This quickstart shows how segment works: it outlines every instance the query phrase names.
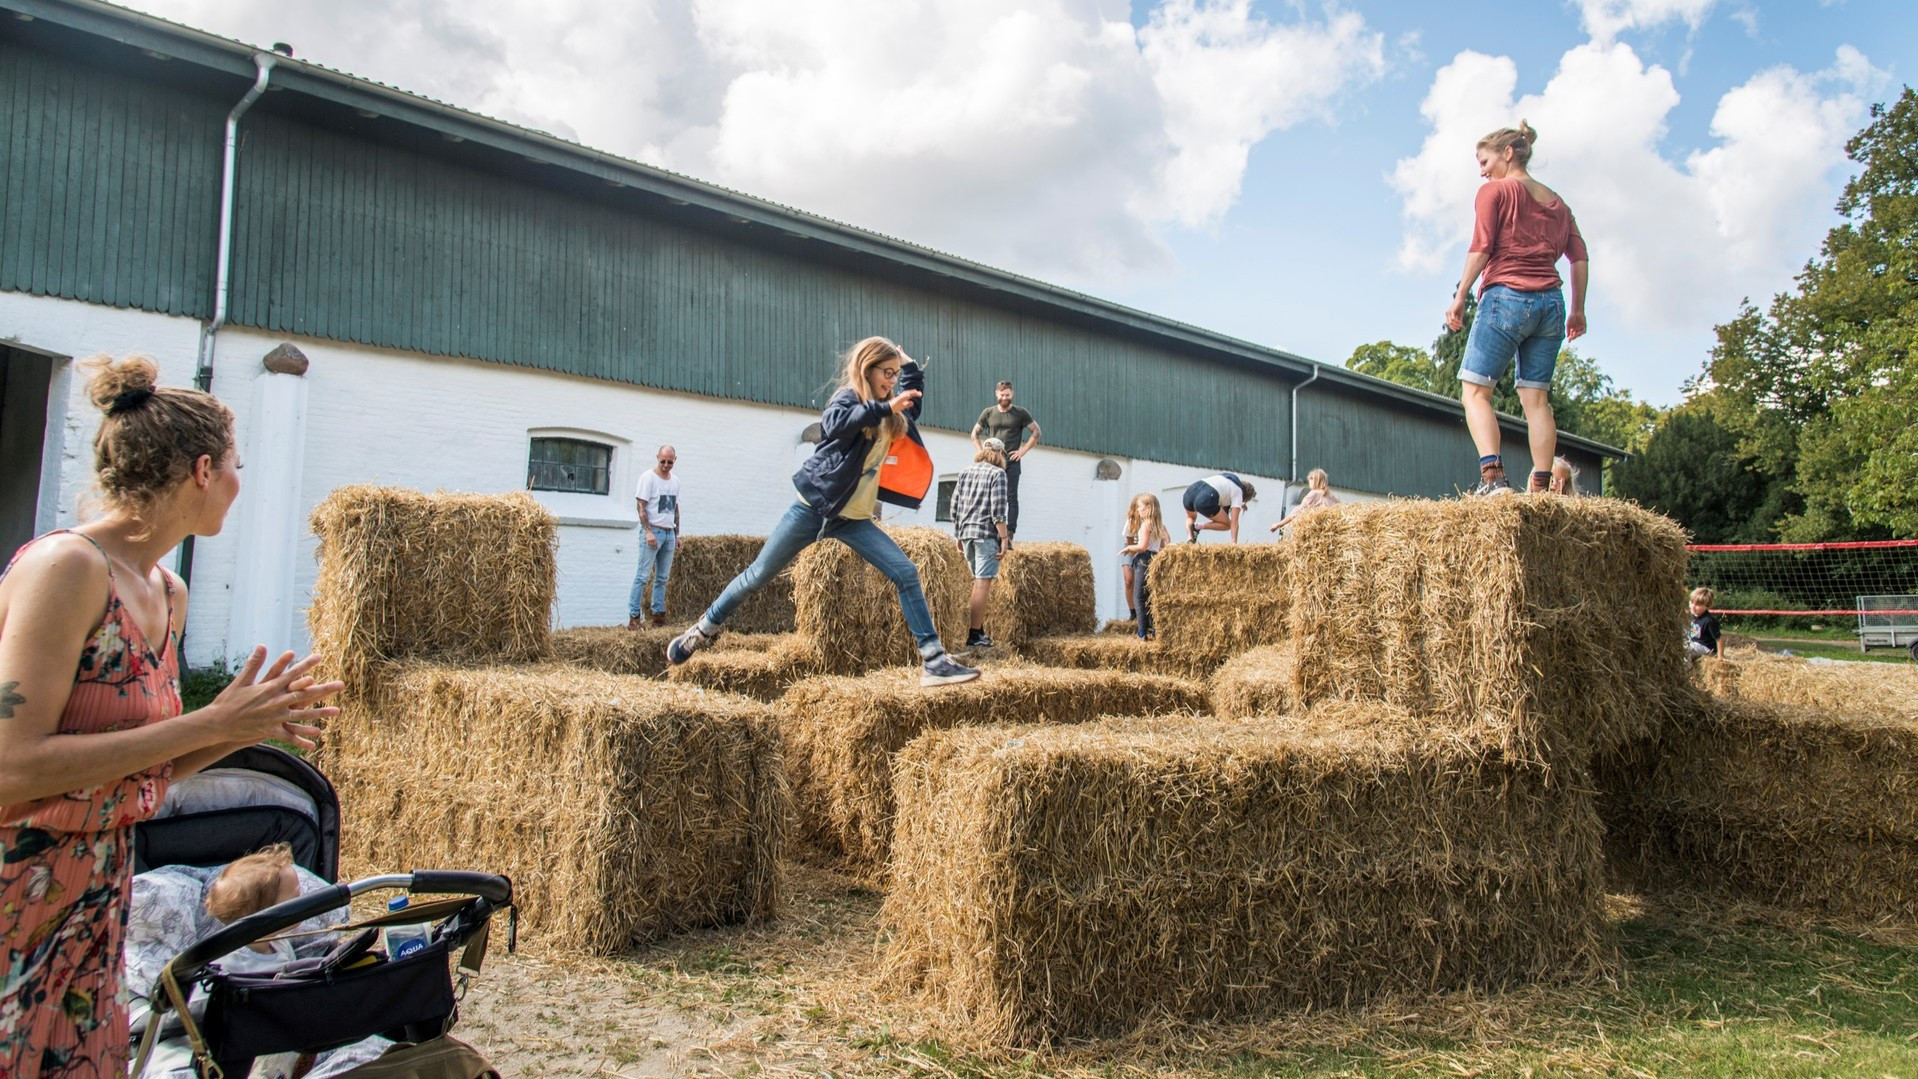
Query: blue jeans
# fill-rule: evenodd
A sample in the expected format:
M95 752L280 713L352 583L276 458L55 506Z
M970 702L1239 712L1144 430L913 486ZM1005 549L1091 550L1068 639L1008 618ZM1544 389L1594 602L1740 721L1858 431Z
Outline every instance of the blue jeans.
M945 653L935 628L916 567L889 536L872 521L823 517L804 502L795 502L773 529L753 563L732 580L700 619L699 628L709 635L718 633L726 619L756 590L788 566L804 548L823 538L839 539L887 577L897 589L904 616L922 657L929 660Z
M643 614L644 584L649 575L654 576L652 595L652 611L664 612L666 588L677 543L677 530L655 528L653 532L658 541L657 547L646 543L643 530L639 533L639 550L637 570L629 597L629 617L636 618Z
M1495 386L1517 355L1518 369L1515 385L1520 388L1549 389L1564 336L1566 316L1561 289L1553 288L1536 291L1521 291L1502 285L1491 285L1483 291L1469 335L1459 374L1460 380L1484 386Z

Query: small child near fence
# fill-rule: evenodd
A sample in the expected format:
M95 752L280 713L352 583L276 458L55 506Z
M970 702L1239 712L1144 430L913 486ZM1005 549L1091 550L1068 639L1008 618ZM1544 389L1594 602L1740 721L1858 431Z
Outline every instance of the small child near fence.
M1708 587L1694 588L1690 595L1690 608L1692 615L1692 628L1687 644L1687 659L1692 660L1706 656L1722 656L1722 641L1719 621L1710 609L1715 599L1714 590Z
M1156 634L1150 607L1149 567L1154 557L1171 540L1163 520L1161 507L1156 495L1148 493L1136 497L1127 511L1126 533L1133 541L1120 552L1128 557L1132 590L1131 601L1135 613L1137 634L1141 640L1152 640Z

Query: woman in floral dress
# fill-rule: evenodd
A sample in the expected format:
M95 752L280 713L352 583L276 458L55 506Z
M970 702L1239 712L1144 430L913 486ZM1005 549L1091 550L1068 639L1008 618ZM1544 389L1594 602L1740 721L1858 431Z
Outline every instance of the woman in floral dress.
M198 770L237 748L275 737L309 748L332 708L317 706L342 684L316 682L309 672L319 657L296 662L290 652L268 666L264 649L255 647L231 685L206 707L181 716L177 654L188 601L183 585L159 560L188 536L217 534L239 488L231 413L208 393L157 386L157 367L150 358L90 359L89 396L105 413L94 443L96 478L105 511L98 521L41 536L20 549L0 579L0 946L0 1079L46 1076L119 1077L126 1071L129 1039L121 993L122 947L131 864L131 826L157 810L170 780Z

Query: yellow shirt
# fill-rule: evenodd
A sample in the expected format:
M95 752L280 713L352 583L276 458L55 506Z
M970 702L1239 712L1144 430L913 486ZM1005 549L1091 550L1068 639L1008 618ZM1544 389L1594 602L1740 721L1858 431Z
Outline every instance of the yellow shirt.
M885 425L880 423L874 430L875 437L864 459L862 473L851 497L839 513L839 517L856 520L871 520L876 516L877 504L878 474L889 449L891 437Z

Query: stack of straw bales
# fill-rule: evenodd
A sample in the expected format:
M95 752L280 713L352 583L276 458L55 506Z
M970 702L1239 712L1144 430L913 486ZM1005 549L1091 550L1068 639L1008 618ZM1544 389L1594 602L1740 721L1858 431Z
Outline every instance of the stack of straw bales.
M1093 573L1090 557L1084 546L1068 543L1034 543L1017 545L1002 559L987 616L986 630L1000 646L1017 647L1027 641L1047 636L1091 633L1097 623Z
M1867 662L1843 663L1812 663L1800 658L1770 655L1754 651L1732 659L1704 658L1697 663L1698 682L1714 694L1726 699L1778 704L1820 711L1848 711L1867 709L1876 714L1918 723L1918 669L1901 663Z
M685 663L667 670L667 679L672 682L753 697L765 701L777 701L796 681L823 672L825 666L818 649L812 642L799 634L747 635L742 639L765 642L749 648L726 646L743 638L728 634L721 637L713 651L697 653Z
M1039 665L1072 669L1125 671L1169 674L1185 677L1205 677L1217 664L1216 660L1172 651L1130 635L1103 632L1038 638L1025 641L1018 651L1023 657Z
M1187 665L1205 674L1223 660L1254 647L1282 644L1290 639L1291 544L1239 544L1174 545L1160 552L1149 567L1151 603L1159 647L1184 657Z
M445 865L504 873L514 880L524 922L555 948L608 955L676 931L760 920L776 913L781 895L779 865L790 806L776 729L765 704L563 665L464 668L430 663L405 663L383 687L388 704L377 725L347 723L333 775L348 814L347 843L359 863L394 870Z
M1221 717L1279 717L1292 710L1296 660L1293 645L1287 644L1252 649L1227 661L1210 679L1210 695L1214 713Z
M489 495L427 494L402 489L360 485L338 489L314 509L311 524L321 541L320 564L308 616L315 648L348 684L342 702L360 699L377 685L383 663L400 658L431 658L455 661L522 662L542 660L550 654L549 619L556 588L556 531L553 517L528 494Z
M890 581L841 542L818 542L807 548L791 566L797 631L817 649L824 671L848 675L921 661L914 641L904 622L896 589ZM965 640L970 573L951 535L931 528L909 527L886 530L917 568L936 630L950 648Z
M883 907L889 977L929 996L934 1007L984 1040L1026 1043L1121 1034L1149 1019L1258 1016L1297 1006L1338 1006L1376 995L1581 978L1606 970L1614 959L1602 933L1600 827L1589 799L1489 745L1378 704L1333 704L1296 717L1288 727L1245 721L1119 721L1070 726L948 730L923 736L900 755L891 889Z
M768 916L778 902L777 862L790 803L770 717L764 707L738 698L553 665L528 665L551 655L548 619L555 588L553 519L527 496L426 495L392 488L352 487L333 492L312 514L322 563L310 613L312 637L349 682L321 759L342 798L342 856L367 869L447 868L510 872L529 924L557 947L607 952L677 929Z
M699 617L724 588L756 558L766 538L730 534L681 536L672 563L666 598L668 620L682 630ZM780 634L794 631L795 619L791 568L774 577L735 611L726 623L730 633Z
M555 631L552 635L552 651L554 658L606 673L637 675L653 677L663 674L667 668L665 653L667 643L681 632L684 628L652 627L629 629L622 626L576 627ZM760 653L776 649L792 635L764 633L728 634L716 641L712 651L720 653Z
M1592 752L1653 735L1664 716L1687 706L1692 696L1679 646L1685 636L1684 533L1670 520L1615 500L1527 497L1436 502L1400 501L1347 506L1303 516L1285 544L1295 557L1296 694L1302 706L1330 699L1379 700L1488 737L1510 754L1533 762L1586 761Z
M1673 720L1662 740L1619 758L1604 777L1607 822L1615 837L1607 843L1625 878L1643 884L1701 886L1817 913L1895 921L1908 926L1918 920L1918 717L1751 700L1703 699L1696 708Z
M1198 684L1166 676L1099 671L1070 671L1014 666L989 669L979 680L929 693L918 686L913 671L884 672L863 678L821 677L797 683L781 701L777 712L794 792L800 839L817 852L840 858L851 871L875 881L882 875L890 849L893 824L892 762L894 754L922 733L969 725L1085 722L1107 714L1159 715L1200 712L1206 701Z

